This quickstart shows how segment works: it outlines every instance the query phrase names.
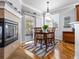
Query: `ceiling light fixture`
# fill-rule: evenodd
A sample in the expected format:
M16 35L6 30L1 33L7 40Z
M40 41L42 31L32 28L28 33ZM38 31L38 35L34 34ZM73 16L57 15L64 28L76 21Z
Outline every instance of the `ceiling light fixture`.
M50 20L51 20L52 15L50 14L49 9L49 3L51 2L47 1L46 4L47 2L47 12L45 14L45 19Z

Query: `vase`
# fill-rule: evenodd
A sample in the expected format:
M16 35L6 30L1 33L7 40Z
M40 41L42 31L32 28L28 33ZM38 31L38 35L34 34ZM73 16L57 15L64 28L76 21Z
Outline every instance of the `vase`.
M47 29L44 29L43 32L47 32Z

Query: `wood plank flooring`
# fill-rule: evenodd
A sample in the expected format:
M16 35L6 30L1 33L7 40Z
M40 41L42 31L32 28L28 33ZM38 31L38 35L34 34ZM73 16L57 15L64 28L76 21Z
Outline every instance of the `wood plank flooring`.
M43 58L42 59L70 59L74 59L74 55L75 51L74 52L75 49L74 44L62 42L60 42L54 50L54 51L49 54ZM39 57L28 51L23 49L24 48L20 47L7 59L41 59L40 57Z

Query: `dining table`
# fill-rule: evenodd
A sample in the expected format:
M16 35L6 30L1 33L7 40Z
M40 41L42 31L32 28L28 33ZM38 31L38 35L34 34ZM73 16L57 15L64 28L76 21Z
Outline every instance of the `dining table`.
M45 45L45 50L47 51L48 48L51 42L51 44L55 43L55 30L53 29L54 30L51 29L47 30L43 30L43 29L36 27L38 28L34 28L35 32L34 30L34 34L35 40L34 38L35 47L39 41L40 43L40 47L43 48L41 47Z

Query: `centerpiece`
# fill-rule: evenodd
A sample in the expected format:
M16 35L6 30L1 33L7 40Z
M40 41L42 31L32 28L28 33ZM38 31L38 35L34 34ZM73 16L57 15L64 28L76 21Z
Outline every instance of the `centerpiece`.
M46 32L47 32L48 26L49 25L43 25L43 31Z

